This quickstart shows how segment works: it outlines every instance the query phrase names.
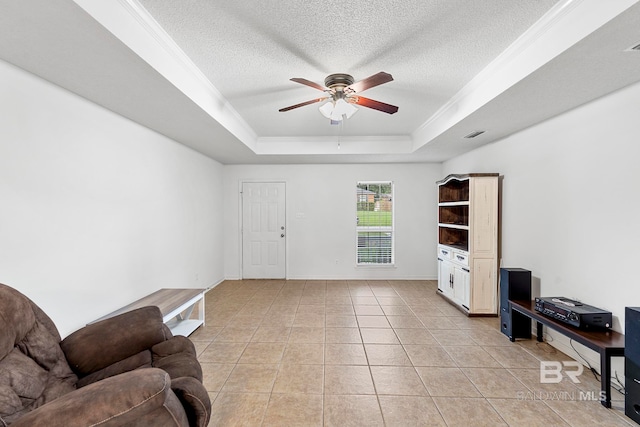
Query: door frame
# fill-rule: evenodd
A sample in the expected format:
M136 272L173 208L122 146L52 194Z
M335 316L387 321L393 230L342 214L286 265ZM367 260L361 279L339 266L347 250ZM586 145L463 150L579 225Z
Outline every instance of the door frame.
M287 201L287 181L283 179L243 179L239 180L238 195L239 195L238 202L238 217L239 224L238 233L239 251L238 249L239 271L240 280L244 280L244 276L243 253L244 249L243 230L244 225L243 222L243 198L242 194L243 190L243 185L246 183L255 184L266 183L279 183L284 184L285 190L285 256L284 262L285 278L282 280L287 280L288 276L288 270L289 248L288 241L289 219L287 213L288 206Z

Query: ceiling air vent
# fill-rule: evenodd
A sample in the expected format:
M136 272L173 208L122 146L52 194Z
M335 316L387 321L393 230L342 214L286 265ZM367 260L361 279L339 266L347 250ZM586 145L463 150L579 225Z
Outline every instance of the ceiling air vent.
M640 44L637 44L625 50L626 51L636 51L640 52Z
M469 139L475 138L476 137L486 132L484 131L475 131L465 136L464 137L464 138Z

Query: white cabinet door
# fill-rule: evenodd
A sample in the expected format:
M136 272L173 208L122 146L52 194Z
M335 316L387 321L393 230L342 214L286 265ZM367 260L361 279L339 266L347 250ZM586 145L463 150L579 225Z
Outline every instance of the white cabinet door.
M452 264L448 261L438 259L438 289L444 294L448 296L452 296L453 292L452 284L453 278L453 268Z
M469 310L470 296L470 289L469 285L470 281L470 273L465 269L461 267L456 266L453 273L454 275L454 287L453 285L454 294L453 296L455 301L462 305Z

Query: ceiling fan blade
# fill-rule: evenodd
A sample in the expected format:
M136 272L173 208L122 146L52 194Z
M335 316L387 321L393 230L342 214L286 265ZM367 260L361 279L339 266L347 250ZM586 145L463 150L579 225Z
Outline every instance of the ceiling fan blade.
M388 104L360 96L355 96L350 98L351 102L361 106L370 108L378 110L389 114L393 114L397 112L399 108L396 106Z
M319 90L321 91L325 91L328 89L316 83L303 78L291 78L290 80L301 84L306 85Z
M353 92L358 93L368 89L388 82L393 81L392 75L385 72L380 72L350 85L345 88L345 92Z
M329 98L327 97L322 97L294 105L283 108L280 109L279 112L284 112L297 108L315 103L317 103L325 100Z

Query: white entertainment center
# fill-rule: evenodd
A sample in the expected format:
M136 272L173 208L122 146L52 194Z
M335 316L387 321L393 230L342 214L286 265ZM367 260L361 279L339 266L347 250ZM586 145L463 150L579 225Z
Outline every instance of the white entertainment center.
M438 293L468 315L498 315L498 185L499 173L483 173L479 174L450 175L438 182Z

